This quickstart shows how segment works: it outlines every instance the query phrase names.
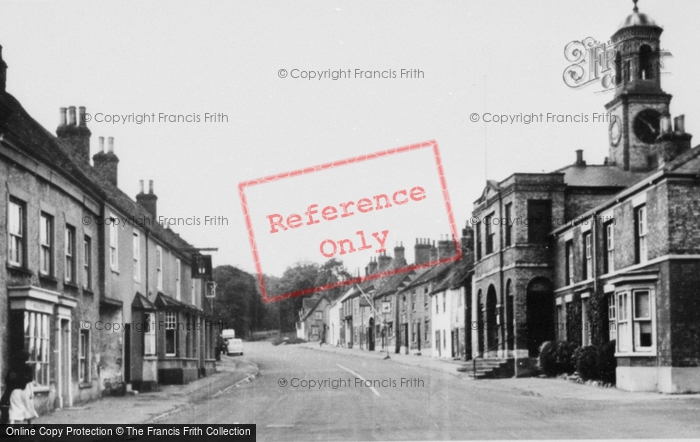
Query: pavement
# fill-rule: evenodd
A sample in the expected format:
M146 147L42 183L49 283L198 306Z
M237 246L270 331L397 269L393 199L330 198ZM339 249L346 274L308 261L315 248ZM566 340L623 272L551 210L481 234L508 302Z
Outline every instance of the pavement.
M524 395L551 398L602 401L616 401L631 402L663 400L683 400L688 399L700 401L700 394L691 394L673 395L650 392L630 392L612 388L581 384L573 381L560 378L542 378L538 377L494 379L473 379L469 374L457 372L457 368L461 366L466 362L434 358L423 355L408 355L391 353L388 361L400 364L421 367L454 375L458 378L473 382L476 388L481 387L496 390L519 392ZM305 343L297 346L305 349L350 355L381 360L385 358L387 352L372 351L325 345L319 347L318 343Z
M78 424L101 423L140 424L156 422L170 415L196 407L208 399L216 397L252 380L260 373L257 366L245 358L222 356L222 361L217 363L217 373L197 380L185 385L162 385L158 391L139 394L131 394L120 397L106 397L71 408L60 409L34 420L35 424Z

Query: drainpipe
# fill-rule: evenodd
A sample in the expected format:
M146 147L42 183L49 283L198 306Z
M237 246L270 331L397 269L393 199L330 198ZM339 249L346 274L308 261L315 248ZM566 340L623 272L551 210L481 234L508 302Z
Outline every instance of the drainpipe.
M597 270L597 245L598 235L597 216L595 213L592 218L593 223L592 226L591 240L592 244L592 264L593 288L593 292L592 296L597 296L598 279ZM589 300L589 308L586 310L590 310L590 297ZM592 342L589 342L589 345L592 345ZM585 318L586 320L589 318Z

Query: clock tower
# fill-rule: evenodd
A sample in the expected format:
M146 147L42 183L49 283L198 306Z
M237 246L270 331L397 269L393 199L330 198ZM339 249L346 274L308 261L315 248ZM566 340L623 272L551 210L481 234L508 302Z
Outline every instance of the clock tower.
M653 163L655 141L661 133L661 117L669 115L669 106L672 96L662 91L660 77L660 36L663 31L648 15L639 12L637 0L633 0L635 5L632 13L622 22L612 38L615 55L615 96L605 107L612 116L609 131L609 162L624 170L633 171L648 171Z

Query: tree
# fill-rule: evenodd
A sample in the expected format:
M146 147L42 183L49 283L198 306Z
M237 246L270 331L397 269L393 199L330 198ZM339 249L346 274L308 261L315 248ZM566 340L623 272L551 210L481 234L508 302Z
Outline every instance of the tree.
M258 284L254 276L230 265L216 267L212 273L217 286L217 295L214 301L214 309L213 313L215 321L221 321L226 324L226 328L233 328L238 336L247 336L251 330L257 329L265 322L266 310L258 289Z

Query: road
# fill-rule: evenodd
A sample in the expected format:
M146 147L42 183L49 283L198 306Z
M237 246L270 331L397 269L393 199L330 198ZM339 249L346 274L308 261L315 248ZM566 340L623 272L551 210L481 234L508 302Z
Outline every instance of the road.
M522 391L491 387L488 380L474 381L458 374L450 374L378 359L317 351L293 345L276 347L267 342L245 343L245 358L259 365L260 377L217 397L200 403L193 409L174 415L159 423L191 423L212 424L257 423L257 439L263 441L314 440L434 440L467 439L677 438L700 437L700 401L695 398L664 400L620 401L596 401L524 395ZM302 381L328 381L322 388L302 388ZM373 388L364 387L362 380L381 382ZM401 378L413 381L401 386ZM330 381L337 381L335 390Z

